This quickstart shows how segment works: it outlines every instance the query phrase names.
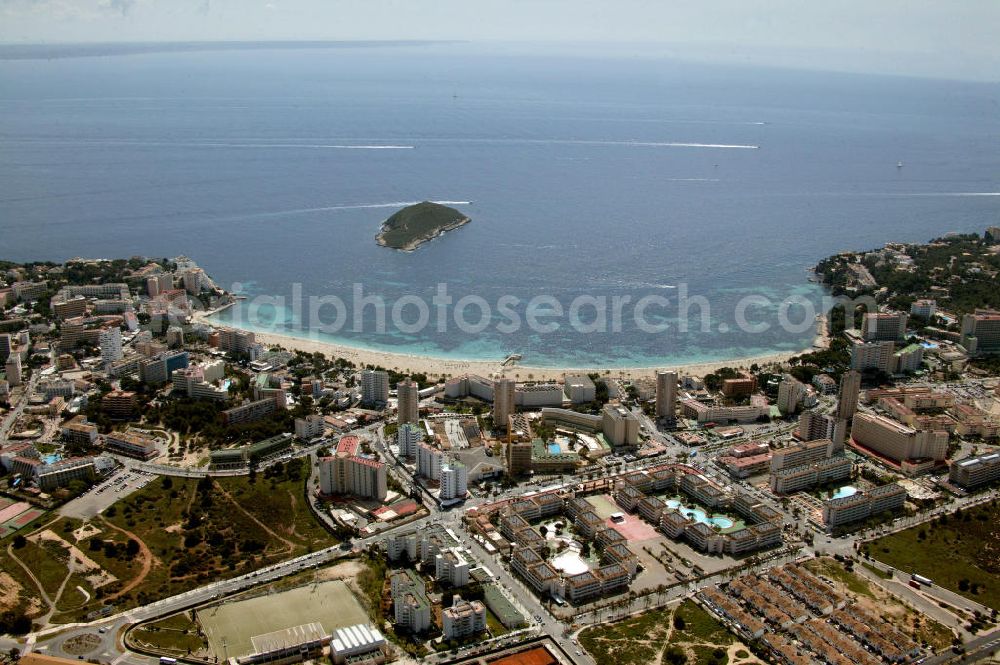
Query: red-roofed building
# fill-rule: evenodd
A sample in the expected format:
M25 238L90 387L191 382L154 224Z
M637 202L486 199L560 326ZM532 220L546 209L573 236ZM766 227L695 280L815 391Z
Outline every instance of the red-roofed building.
M336 452L337 456L356 455L358 449L360 445L360 439L355 436L344 436L339 440Z
M383 501L387 495L387 472L385 464L369 457L364 457L357 454L360 447L360 439L355 436L345 436L340 439L334 456L320 458L320 491L326 495L346 494Z

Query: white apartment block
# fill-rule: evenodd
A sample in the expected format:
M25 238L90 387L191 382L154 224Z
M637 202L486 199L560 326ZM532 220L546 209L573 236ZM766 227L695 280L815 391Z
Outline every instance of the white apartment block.
M318 414L311 414L303 418L296 418L294 422L295 436L301 440L306 441L322 436L325 431L325 421L323 416Z
M446 465L442 466L440 472L440 500L448 500L466 497L467 491L468 470L466 466L459 461L453 460Z
M443 463L443 453L433 446L427 443L422 442L417 444L416 456L417 462L417 472L419 476L433 480L440 480Z
M891 341L878 341L866 342L855 339L851 349L850 369L860 371L875 369L889 373L893 368L893 357L895 350L895 343Z
M412 423L405 423L398 428L396 438L400 456L412 459L416 457L417 453L417 445L422 441L423 433L420 426Z
M796 413L806 393L806 386L790 374L785 374L780 382L778 391L777 406L781 414L788 415Z
M122 359L123 355L121 329L115 326L103 329L100 333L98 339L103 364L107 366Z
M594 401L596 393L596 387L593 381L589 376L583 375L566 375L564 378L564 390L566 395L572 403L577 404L588 403Z
M442 628L445 639L458 639L477 634L485 630L486 626L486 612L485 607L480 601L466 601L455 595L452 606L444 609L442 613Z
M898 484L892 483L856 495L825 501L823 508L823 522L829 527L833 527L863 520L871 516L898 510L903 507L907 494L906 490Z
M949 472L949 480L954 484L967 489L972 489L996 482L1000 479L1000 453L992 453L984 456L966 458L952 463Z
M947 431L916 430L886 417L859 412L854 418L851 434L852 439L858 444L897 463L924 458L936 461L943 461L946 457L949 436Z
M792 493L836 481L849 479L853 466L852 462L844 455L838 455L833 457L798 466L784 468L771 474L770 479L770 488L773 493L782 495Z
M413 570L405 570L392 573L390 580L390 589L394 607L394 622L412 633L420 633L430 628L431 622L431 611L430 604L427 598L424 583Z
M788 468L811 464L833 456L841 450L831 439L818 439L790 445L783 448L773 450L770 465L770 469L772 473Z
M389 383L388 372L381 370L363 370L361 374L361 399L364 404L384 404L388 402L389 390Z
M435 579L447 583L456 588L465 586L469 583L470 565L461 547L454 547L443 551L435 557Z
M908 317L905 312L878 312L876 313L866 313L863 318L862 327L862 337L866 342L879 341L895 341L904 339Z

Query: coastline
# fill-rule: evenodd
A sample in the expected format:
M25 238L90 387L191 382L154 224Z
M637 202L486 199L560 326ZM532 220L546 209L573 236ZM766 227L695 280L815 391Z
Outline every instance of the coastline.
M667 362L651 366L613 367L538 367L517 364L505 366L501 358L495 361L452 359L369 349L319 340L254 330L257 341L267 346L280 346L288 350L309 353L319 352L334 358L343 358L359 366L374 365L408 374L422 373L430 377L453 377L468 373L486 376L502 375L521 381L533 381L562 380L564 374L580 374L595 373L616 378L630 379L651 378L657 370L674 370L684 375L702 377L724 367L748 368L753 364L764 365L783 364L791 358L825 346L825 335L817 335L812 345L797 351L784 351L724 360L674 364ZM209 313L201 313L194 318L218 328L219 323L211 320Z

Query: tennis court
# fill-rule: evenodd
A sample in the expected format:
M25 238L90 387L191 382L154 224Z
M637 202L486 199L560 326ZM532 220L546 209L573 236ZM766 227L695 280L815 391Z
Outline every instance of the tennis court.
M9 520L3 524L16 530L22 528L44 514L45 510L37 508L29 508L12 519Z
M11 503L4 507L0 508L0 523L4 523L14 518L25 511L31 508L31 505L25 502L18 502L16 503Z
M594 495L586 498L586 501L591 504L595 511L601 519L607 520L613 513L621 512L622 510L609 495Z

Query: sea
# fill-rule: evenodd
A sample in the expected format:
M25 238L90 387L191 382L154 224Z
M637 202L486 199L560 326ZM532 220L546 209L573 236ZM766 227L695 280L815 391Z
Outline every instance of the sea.
M1000 222L1000 84L704 64L639 53L603 55L600 45L571 51L532 46L430 43L345 45L135 53L0 54L0 260L60 260L76 257L189 256L220 286L246 297L215 317L217 322L381 350L458 359L493 360L520 353L524 365L616 368L714 361L806 348L812 340L825 295L809 270L828 254L983 230ZM442 202L473 221L407 254L375 245L378 228L396 209L423 200Z

